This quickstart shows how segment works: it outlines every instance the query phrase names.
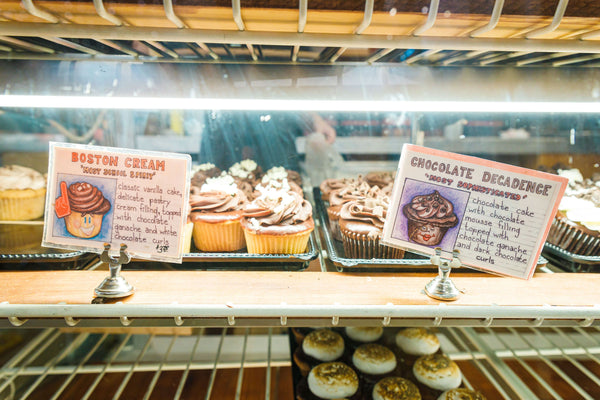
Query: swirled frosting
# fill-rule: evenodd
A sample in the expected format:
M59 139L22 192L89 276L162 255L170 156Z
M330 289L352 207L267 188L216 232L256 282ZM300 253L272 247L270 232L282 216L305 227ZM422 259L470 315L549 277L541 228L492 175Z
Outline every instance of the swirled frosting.
M199 193L190 194L190 204L192 213L196 212L211 213L218 213L230 211L241 210L247 202L245 195L239 190L234 194L230 194L226 192L212 190L214 191L203 191Z
M262 226L272 226L277 225L282 226L299 224L309 220L312 216L312 207L308 202L296 193L279 190L277 191L267 191L244 208L244 217L249 221L251 226L256 229Z
M386 186L394 181L394 172L370 172L364 177L367 183L372 186L377 186L381 188Z
M247 203L247 199L244 193L238 189L236 182L231 176L224 174L219 177L207 179L206 183L199 189L193 186L190 195L189 202L192 213L222 213L230 211L240 211Z
M486 400L485 396L480 392L465 388L456 388L443 392L437 400Z
M403 208L403 211L406 217L416 220L421 221L431 222L441 226L454 226L457 222L457 217L454 213L454 208L453 204L442 196L437 190L432 193L423 195L418 195L412 198L410 203L406 204Z
M367 198L348 202L343 205L340 211L340 218L345 220L360 221L368 223L382 230L385 221L389 204L389 198L385 197L379 197L377 198Z
M72 211L79 212L83 214L105 214L110 210L111 206L110 202L106 199L98 188L86 182L77 182L70 185L68 189L68 194L69 204Z
M46 187L46 180L42 174L30 168L16 165L8 165L10 166L0 167L0 190L21 189L19 190L28 189L40 189Z
M336 206L344 204L350 201L362 199L367 197L374 198L382 194L378 186L370 186L365 181L353 181L343 188L332 191L329 196L329 200L330 206Z

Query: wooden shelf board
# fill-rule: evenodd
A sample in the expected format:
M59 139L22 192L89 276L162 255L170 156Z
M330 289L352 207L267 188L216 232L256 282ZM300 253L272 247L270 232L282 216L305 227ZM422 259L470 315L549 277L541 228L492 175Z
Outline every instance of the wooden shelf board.
M288 305L325 305L337 303L344 305L435 305L441 303L422 294L423 286L433 278L433 274L371 274L365 273L355 274L312 272L273 272L129 271L125 270L123 275L136 289L135 294L121 301L130 305L143 304L192 304L279 305L284 302ZM453 276L454 283L466 293L451 305L486 306L541 306L545 305L564 306L591 306L600 303L600 274L536 274L530 281L487 275L466 273ZM104 271L39 271L35 272L0 272L0 301L12 304L57 304L62 301L71 304L90 304L93 298L93 290L108 273Z

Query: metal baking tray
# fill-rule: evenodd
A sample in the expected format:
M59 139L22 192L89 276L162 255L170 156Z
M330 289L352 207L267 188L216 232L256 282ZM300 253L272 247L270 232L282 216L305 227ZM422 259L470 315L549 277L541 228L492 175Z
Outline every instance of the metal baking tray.
M306 252L297 254L250 254L245 251L213 253L211 252L193 252L184 254L181 264L170 263L150 262L142 260L132 260L125 268L128 270L132 269L157 270L191 270L195 269L200 270L229 270L276 271L298 271L306 269L312 260L315 260L318 256L318 247L316 246L314 237L315 231L310 236Z
M316 187L313 190L314 200L316 208L314 214L316 214L321 226L324 240L328 254L328 257L339 272L363 272L366 268L370 271L377 269L384 271L400 271L404 272L415 271L421 271L425 269L434 271L438 268L431 264L428 257L409 252L404 253L406 258L400 259L364 259L350 258L346 257L344 251L342 243L334 239L331 234L329 221L326 210L327 208L326 202L322 200L320 188Z
M600 256L585 256L572 253L550 243L545 243L543 253L545 257L558 267L569 272L600 272Z
M17 228L21 226L28 228L27 236L32 245L17 247L0 246L0 270L54 270L77 269L84 269L89 258L87 253L80 251L65 250L42 247L41 244L43 233L43 223L29 222L2 222L3 227L12 227ZM10 234L4 231L3 234Z

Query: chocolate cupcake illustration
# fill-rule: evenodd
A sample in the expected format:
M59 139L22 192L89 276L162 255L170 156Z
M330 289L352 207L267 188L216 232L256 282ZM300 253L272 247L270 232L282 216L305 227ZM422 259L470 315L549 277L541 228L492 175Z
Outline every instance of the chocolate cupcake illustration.
M433 193L418 195L412 198L410 203L406 204L403 208L403 213L407 219L408 236L410 241L428 246L437 245L441 242L448 229L456 226L458 222L458 218L454 212L454 207L452 203L441 195L436 189Z
M82 238L93 238L100 232L102 225L104 215L110 210L111 206L110 202L106 199L98 188L86 182L77 182L72 184L67 188L66 182L61 182L61 196L56 199L55 208L55 212L59 218L64 218L66 226L68 232L74 236Z

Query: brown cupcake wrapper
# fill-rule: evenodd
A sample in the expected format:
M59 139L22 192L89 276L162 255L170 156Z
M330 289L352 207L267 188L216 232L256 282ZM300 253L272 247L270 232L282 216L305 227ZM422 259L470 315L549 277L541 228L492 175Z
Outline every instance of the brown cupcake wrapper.
M578 224L563 217L555 218L551 225L547 239L548 242L572 253L585 256L596 256L600 254L600 236L595 236L589 233L586 228Z
M341 233L344 250L346 257L352 258L369 259L375 258L392 259L401 259L404 255L404 250L399 249L387 246L380 243L379 238L371 238L366 235L359 234L342 230Z

